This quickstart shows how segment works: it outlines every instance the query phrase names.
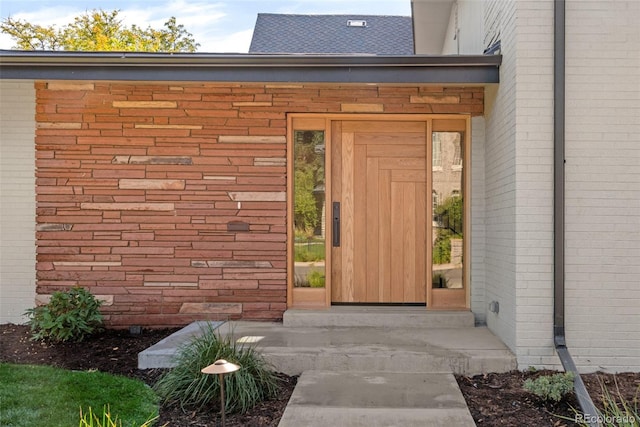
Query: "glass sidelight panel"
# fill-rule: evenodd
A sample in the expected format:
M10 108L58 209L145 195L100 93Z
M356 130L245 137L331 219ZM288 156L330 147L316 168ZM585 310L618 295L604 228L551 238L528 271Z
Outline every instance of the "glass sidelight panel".
M325 173L325 132L321 130L294 131L294 208L294 286L321 288L325 287L326 268L325 264L326 252L326 199L325 190L326 186Z
M439 132L432 132L432 141L433 159L439 159L439 167L433 167L432 172L433 221L432 246L432 288L460 289L464 288L464 261L463 257L464 239L463 231L464 227L464 173L463 169L464 137L464 132Z

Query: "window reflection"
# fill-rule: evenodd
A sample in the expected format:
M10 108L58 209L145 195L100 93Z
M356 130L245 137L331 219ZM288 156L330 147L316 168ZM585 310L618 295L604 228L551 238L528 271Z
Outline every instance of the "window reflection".
M433 144L433 159L438 158L439 167L434 163L432 174L433 186L432 190L434 207L433 212L433 219L432 284L434 288L441 288L458 289L463 288L463 229L464 219L463 196L463 161L462 156L464 152L462 132L433 132L432 138Z
M325 138L324 131L294 131L294 231L295 235L294 246L294 287L325 287L326 220L325 173Z

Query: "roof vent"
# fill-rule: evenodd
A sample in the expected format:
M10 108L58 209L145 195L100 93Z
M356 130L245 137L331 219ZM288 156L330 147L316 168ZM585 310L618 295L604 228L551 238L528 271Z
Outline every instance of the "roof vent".
M367 24L366 20L348 20L347 22L347 26L350 27L366 27L367 25Z

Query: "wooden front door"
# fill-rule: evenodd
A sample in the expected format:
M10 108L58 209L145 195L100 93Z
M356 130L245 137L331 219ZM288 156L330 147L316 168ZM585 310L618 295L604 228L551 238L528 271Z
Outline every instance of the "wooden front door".
M427 123L423 121L335 121L332 125L332 203L339 203L339 231L335 225L333 232L339 235L333 239L331 278L333 302L373 303L422 303L426 302L427 270L427 193Z

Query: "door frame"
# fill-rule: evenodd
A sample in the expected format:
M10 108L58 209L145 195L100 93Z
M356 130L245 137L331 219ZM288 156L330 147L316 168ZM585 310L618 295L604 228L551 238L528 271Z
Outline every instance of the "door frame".
M453 306L444 305L440 307L432 307L433 298L441 300L442 296L435 296L431 285L427 285L427 309L470 309L471 231L470 187L471 165L471 116L467 114L404 114L312 113L288 113L287 118L287 148L286 152L287 170L287 307L305 309L327 309L332 305L331 291L332 287L330 269L332 264L331 245L327 243L325 257L325 288L294 288L294 208L293 204L294 130L325 130L325 194L332 195L331 177L332 169L332 121L424 121L426 125L426 144L431 146L433 120L465 120L466 124L463 160L463 178L464 210L465 220L463 226L464 239L463 254L464 263L463 272L464 304L457 303ZM427 149L426 155L427 169L427 187L429 195L432 187L432 150ZM432 253L432 245L427 245L427 258L428 274L430 274ZM429 214L426 223L426 236L432 236L433 228ZM332 236L333 231L331 221L326 221L326 236ZM330 203L325 203L325 217L330 218Z

